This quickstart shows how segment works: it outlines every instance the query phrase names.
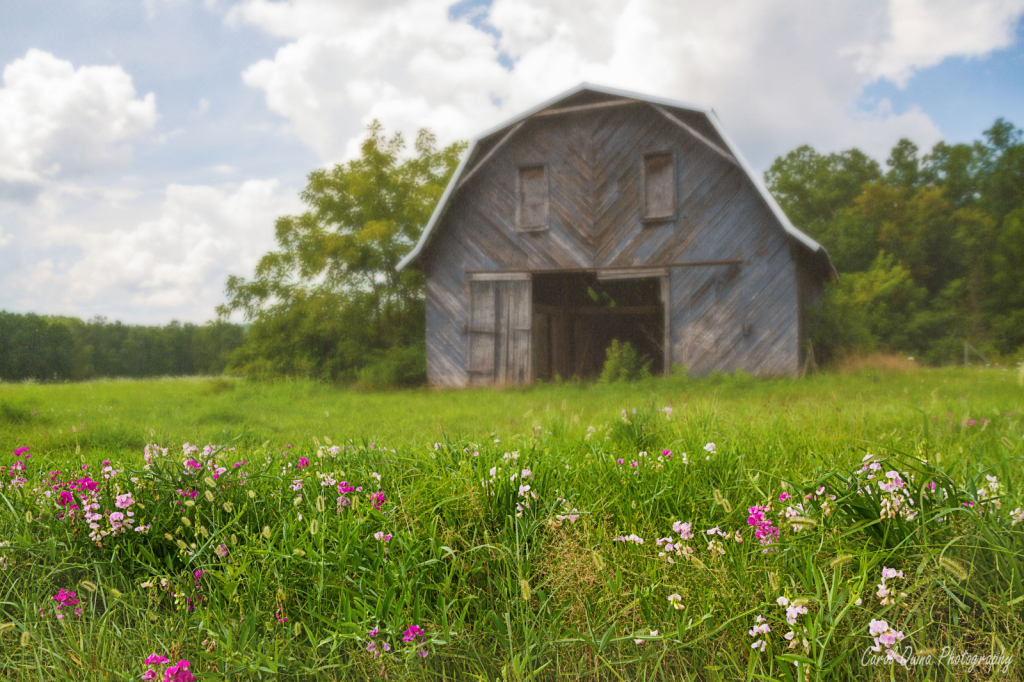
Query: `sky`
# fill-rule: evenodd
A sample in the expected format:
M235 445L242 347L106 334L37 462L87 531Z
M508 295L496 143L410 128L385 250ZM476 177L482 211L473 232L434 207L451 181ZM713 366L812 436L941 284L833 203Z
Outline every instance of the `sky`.
M802 143L825 153L858 147L883 162L894 143L905 136L927 151L936 141L971 142L999 117L1024 127L1024 0L460 0L3 0L0 44L0 310L114 319L133 324L200 323L213 319L229 274L250 278L258 258L274 248L274 220L304 210L299 197L309 171L353 159L368 123L375 119L412 141L420 128L432 129L441 144L467 139L583 81L713 107L725 128L757 172Z

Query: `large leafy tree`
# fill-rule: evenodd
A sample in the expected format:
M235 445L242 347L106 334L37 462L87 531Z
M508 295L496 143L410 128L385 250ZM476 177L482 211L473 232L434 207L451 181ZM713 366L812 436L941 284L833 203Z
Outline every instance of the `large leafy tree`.
M766 183L795 224L825 245L842 277L826 294L824 308L811 312L820 333L811 332L817 354L827 357L858 349L879 348L909 352L934 362L953 361L966 340L996 357L1019 358L1024 351L1024 289L1020 275L1024 262L1024 133L1000 118L984 134L986 139L969 144L938 143L924 156L910 140L899 140L890 153L884 174L877 163L856 149L824 155L805 145L776 160L765 175Z
M278 218L275 233L278 248L261 257L251 280L230 276L226 288L228 301L217 309L223 319L239 310L252 325L247 343L235 357L236 365L257 372L299 374L335 379L354 378L357 371L394 350L422 343L424 318L422 276L413 271L396 271L397 263L418 239L455 168L465 145L459 142L439 150L434 136L424 129L417 135L412 156L403 156L407 146L399 133L387 139L378 121L370 125L358 159L311 173L301 197L309 209L300 215Z

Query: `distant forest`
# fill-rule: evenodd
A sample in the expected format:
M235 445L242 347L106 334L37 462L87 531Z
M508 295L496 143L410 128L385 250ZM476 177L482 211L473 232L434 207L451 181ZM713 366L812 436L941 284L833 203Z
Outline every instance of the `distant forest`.
M86 322L76 318L0 312L0 381L36 380L41 381L83 380L100 377L142 377L222 374L227 366L230 353L242 343L245 333L243 326L224 322L212 322L202 326L174 321L163 327L110 323L100 316Z

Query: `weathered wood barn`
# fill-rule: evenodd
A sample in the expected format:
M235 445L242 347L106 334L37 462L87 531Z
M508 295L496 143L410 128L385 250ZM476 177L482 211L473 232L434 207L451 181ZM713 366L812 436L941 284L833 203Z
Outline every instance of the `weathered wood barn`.
M823 281L836 275L825 249L792 225L724 132L711 109L583 84L474 139L416 246L398 266L420 268L425 275L428 382L438 386L526 383L538 379L593 375L600 372L610 340L628 341L650 362L651 371L668 373L672 365L686 365L693 374L741 369L757 375L797 375L801 366L803 308L819 298Z

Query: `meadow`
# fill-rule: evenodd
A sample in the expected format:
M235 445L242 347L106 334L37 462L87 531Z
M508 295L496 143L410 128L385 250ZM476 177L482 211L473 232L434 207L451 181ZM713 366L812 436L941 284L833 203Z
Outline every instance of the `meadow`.
M717 376L696 381L681 377L611 385L572 382L510 390L357 392L311 382L256 383L217 378L0 385L0 678L14 680L343 680L354 679L599 680L1024 679L1023 388L1015 370L953 368L888 371L877 369L788 380Z

